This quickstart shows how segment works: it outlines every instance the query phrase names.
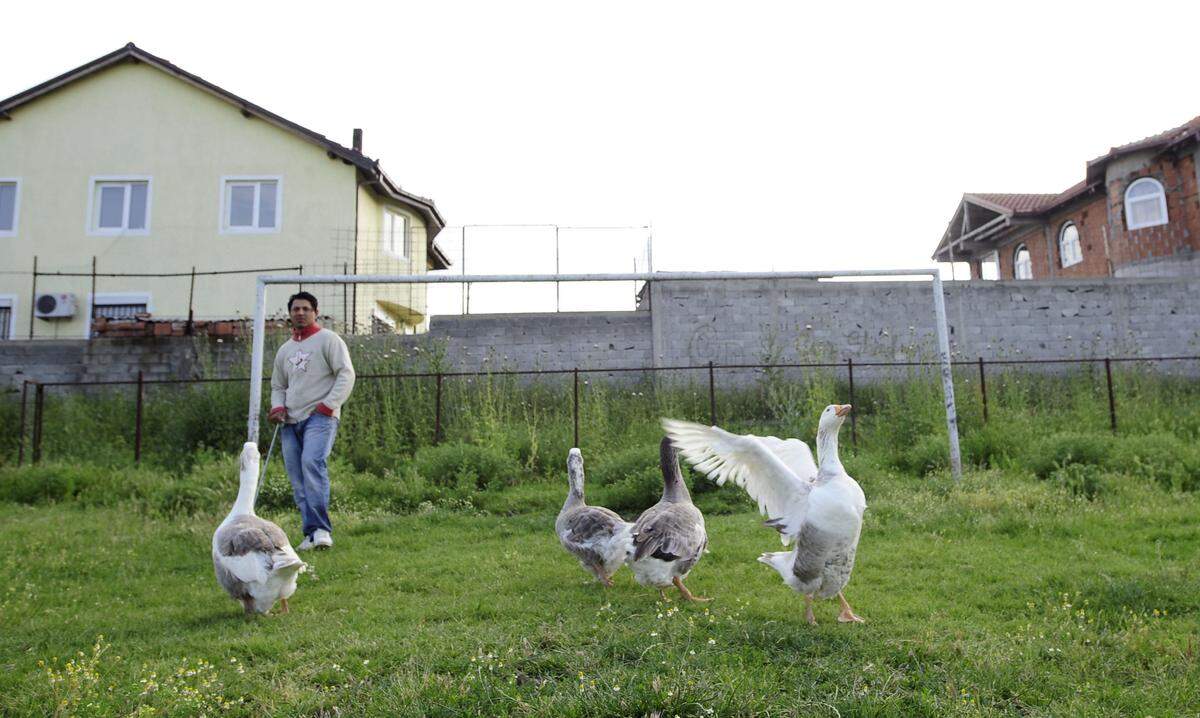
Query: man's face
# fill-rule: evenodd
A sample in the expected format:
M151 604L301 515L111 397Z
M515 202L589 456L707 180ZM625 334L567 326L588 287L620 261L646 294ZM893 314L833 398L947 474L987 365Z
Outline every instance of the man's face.
M292 302L290 310L290 316L293 326L298 329L303 329L311 325L316 320L316 313L309 301L305 299L297 299Z

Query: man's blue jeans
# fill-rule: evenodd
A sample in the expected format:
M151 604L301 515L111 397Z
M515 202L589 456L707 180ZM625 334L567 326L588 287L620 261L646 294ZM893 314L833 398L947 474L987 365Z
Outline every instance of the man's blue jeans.
M328 511L330 484L326 462L333 445L338 425L337 419L316 412L296 424L286 424L281 428L283 460L292 485L295 503L301 514L303 535L310 538L317 528L332 532Z

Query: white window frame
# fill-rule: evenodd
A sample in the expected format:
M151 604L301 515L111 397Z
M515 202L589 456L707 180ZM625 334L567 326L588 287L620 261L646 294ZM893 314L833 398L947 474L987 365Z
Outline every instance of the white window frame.
M6 230L0 229L0 237L17 237L19 229L21 188L21 179L16 177L0 177L0 184L15 184L14 204L12 230ZM0 295L1 298L9 295Z
M1164 187L1157 179L1150 177L1142 177L1129 184L1125 191L1124 198L1127 230L1133 230L1167 224L1169 219ZM1162 220L1139 224L1133 224L1131 219L1133 215L1131 208L1130 191L1137 186L1144 184L1153 184L1158 190L1157 198ZM1154 200L1152 196L1147 195L1136 199L1139 203Z
M219 234L224 235L259 234L276 234L281 231L283 215L283 175L262 175L228 175L220 177L219 192L219 215L218 220ZM228 220L230 183L261 183L264 182L276 182L275 226L271 227L230 227ZM259 219L260 188L256 187L253 213L256 226Z
M1077 224L1073 221L1066 221L1060 229L1058 243L1058 250L1061 268L1067 268L1082 263L1082 237ZM1066 237L1067 230L1071 228L1075 228L1075 236L1074 249L1069 262L1067 253L1064 250L1064 241Z
M90 177L86 224L86 232L88 236L148 236L151 231L151 221L153 198L153 177L148 175L104 175ZM99 208L97 201L101 185L110 183L145 183L147 187L146 203L145 226L139 229L117 228L99 228L97 215ZM128 224L132 192L126 189L123 213L123 225Z
M116 292L112 293L102 292L94 294L90 292L87 295L84 318L84 338L90 338L92 329L92 314L94 305L99 303L108 304L145 304L147 313L152 315L154 311L151 292Z
M407 261L409 257L409 239L412 221L408 215L396 209L389 207L384 207L381 222L381 241L384 254L392 258ZM403 221L404 225L401 242L404 251L400 253L393 252L391 235L384 235L389 215Z
M1024 281L1033 279L1032 266L1032 255L1027 245L1022 242L1017 245L1013 252L1013 259L1014 279ZM1018 269L1019 265L1018 260L1018 256L1023 249L1029 257L1028 263L1024 265L1028 271L1028 276L1020 276Z
M7 336L9 340L15 340L16 321L18 310L18 296L14 294L0 294L0 307L8 307L10 311L9 323Z

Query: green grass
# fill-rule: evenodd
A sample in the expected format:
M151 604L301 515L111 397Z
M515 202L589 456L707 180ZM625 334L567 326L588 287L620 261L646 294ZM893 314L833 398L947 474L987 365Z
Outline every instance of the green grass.
M976 471L957 487L940 473L920 480L861 462L856 470L870 505L849 597L867 625L839 625L831 602L818 605L818 627L803 623L801 600L754 558L779 544L754 513L739 509L709 517L710 549L688 580L692 590L715 599L706 605L663 604L622 570L612 590L599 588L557 544L551 527L563 486L539 481L476 497L493 512L425 506L407 515L349 503L335 513L337 547L311 557L312 571L302 576L291 614L247 621L215 584L208 551L220 510L166 512L152 503L0 502L0 714L17 715L215 715L740 715L827 716L1007 715L1175 716L1200 713L1198 586L1200 582L1200 497L1109 472L1105 490L1089 500L1066 485L1018 472ZM334 493L350 493L357 478L342 466ZM293 536L299 531L293 511L273 515ZM222 486L231 495L236 477L229 470Z

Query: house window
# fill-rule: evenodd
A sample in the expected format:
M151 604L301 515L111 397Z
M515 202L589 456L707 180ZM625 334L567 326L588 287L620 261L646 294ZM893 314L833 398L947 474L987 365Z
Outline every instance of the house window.
M93 178L93 188L90 203L90 233L99 235L120 234L147 234L149 227L150 203L150 182L148 178Z
M1150 178L1141 178L1130 184L1125 193L1126 223L1129 230L1160 225L1168 222L1167 207L1163 187L1157 180Z
M1072 266L1083 261L1078 228L1073 222L1067 222L1060 231L1059 244L1060 261L1063 268Z
M383 249L387 254L399 259L407 259L408 218L400 213L384 209L382 237Z
M138 318L138 315L150 315L153 310L150 292L118 292L116 293L98 293L94 295L89 294L84 338L92 336L92 316L109 320L132 320Z
M1030 254L1025 244L1020 244L1016 249L1014 255L1014 278L1019 280L1032 279L1032 267Z
M15 179L0 179L0 237L15 236L17 229L19 188L19 182Z
M15 295L0 295L0 341L12 339L15 333L16 299Z
M280 223L281 191L281 178L263 178L225 177L223 181L222 194L222 212L221 221L222 231L228 233L261 233L278 231Z
M999 256L998 252L994 251L982 258L980 266L981 279L988 280L1000 280Z

